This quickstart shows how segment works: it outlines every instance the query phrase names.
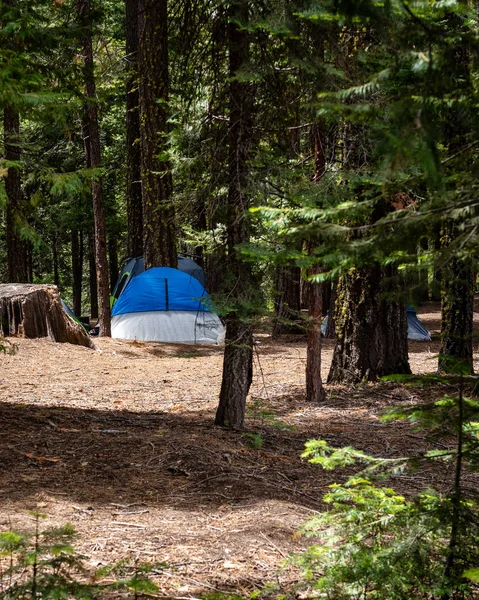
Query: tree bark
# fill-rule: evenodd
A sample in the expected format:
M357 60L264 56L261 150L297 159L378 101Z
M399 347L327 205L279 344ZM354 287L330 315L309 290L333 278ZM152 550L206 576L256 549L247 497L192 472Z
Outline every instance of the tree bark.
M408 356L408 332L407 305L398 298L402 284L402 280L395 267L387 266L381 268L381 294L379 312L379 347L381 351L378 377L393 374L411 374Z
M71 235L72 268L72 284L73 306L73 311L77 317L81 317L82 297L83 258L83 236L81 230L72 230Z
M311 282L310 287L309 294L307 345L306 382L306 401L314 403L320 403L326 398L321 376L321 332L322 310L322 292L320 284ZM320 269L319 265L315 265L311 271L311 275L320 273Z
M57 232L53 232L52 237L52 255L53 271L53 275L54 285L58 287L60 282L59 271L58 243L58 236Z
M91 318L96 319L98 318L98 291L97 278L96 263L94 233L90 233L89 238L89 277L90 299L90 314Z
M82 42L83 48L85 83L85 94L88 102L86 106L87 132L88 137L84 145L88 148L85 157L90 160L92 169L101 169L101 151L94 69L90 0L76 0L77 15L84 30ZM98 310L100 330L100 335L108 338L111 334L111 323L110 319L108 267L105 211L102 190L102 178L97 172L92 179L92 194L95 238L95 250L98 293Z
M3 284L0 287L0 335L30 338L47 337L56 342L66 342L85 346L91 348L95 348L94 344L82 326L71 319L63 309L56 286L46 285L19 284L21 285Z
M470 264L454 257L450 261L442 270L443 279L441 317L441 325L442 345L439 355L438 368L440 372L453 373L473 373L473 345L472 340L473 326L474 275Z
M324 336L325 338L332 339L336 339L335 316L335 309L337 298L337 281L334 281L331 285L330 297L328 307L328 318L326 326L326 330ZM324 313L324 305L323 307L323 315Z
M378 293L380 282L380 268L376 266L351 269L348 273L341 277L338 283L337 300L335 310L335 321L337 337L331 366L328 378L328 383L356 383L364 380L373 381L377 379L379 362L378 317L379 306Z
M172 200L172 178L169 160L165 158L168 148L168 112L169 90L168 63L168 23L167 0L139 0L139 88L141 155L141 170L143 213L143 252L146 269L156 266L177 267L175 212Z
M5 179L6 205L6 219L7 269L7 277L10 282L28 282L28 277L26 245L19 233L22 217L22 202L21 171L19 166L10 166ZM5 161L19 162L21 158L20 137L20 120L18 112L6 106L3 114Z
M111 290L115 285L118 280L119 276L119 267L118 250L118 246L117 237L114 235L110 235L108 241L109 270L110 274Z
M215 418L215 424L237 430L243 429L244 423L246 400L252 380L253 358L253 337L251 327L246 325L236 316L231 316L227 321L226 338L220 399Z
M306 373L306 401L318 403L324 400L325 396L321 374L321 349L322 345L321 336L322 308L322 285L311 281L308 286L308 321ZM326 161L324 149L324 132L322 124L318 122L313 126L314 156L314 166L313 182L318 183L324 175L326 168ZM314 250L320 240L312 239L307 241L308 254L314 255ZM315 275L321 272L320 264L315 264L308 275ZM319 53L323 54L323 47L321 42Z
M143 252L143 218L141 180L140 112L139 105L138 74L138 0L125 0L126 28L126 54L128 75L126 85L126 132L127 150L126 191L128 228L127 243L128 257L142 256Z
M385 285L380 265L374 265L352 269L338 280L337 296L334 316L337 336L328 382L333 383L357 383L363 381L373 381L382 376L397 373L410 373L407 352L407 315L405 305L395 299Z
M252 91L249 84L238 79L237 73L249 58L249 34L243 27L248 21L248 2L242 1L230 5L228 31L230 88L229 93L230 110L228 139L229 143L229 179L227 217L227 230L226 293L235 300L238 308L230 312L226 320L226 341L220 398L215 420L215 424L235 429L243 429L244 423L246 400L252 380L253 348L252 326L243 311L249 298L251 302L252 274L250 265L241 261L238 255L237 246L249 240L249 225L246 213L250 203L247 187L249 182L249 173L248 160L252 135Z
M300 333L304 331L304 324L301 319L300 292L301 268L293 266L279 266L276 270L276 275L274 304L275 318L272 333L273 337L287 333Z

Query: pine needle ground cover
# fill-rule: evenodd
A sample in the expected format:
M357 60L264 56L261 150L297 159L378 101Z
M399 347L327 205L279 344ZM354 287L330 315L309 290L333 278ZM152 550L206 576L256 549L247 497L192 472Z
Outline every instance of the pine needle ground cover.
M393 405L407 407L422 398L445 395L448 389L412 388L396 383L328 387L328 396L323 406L310 406L304 402L305 339L301 336L286 336L275 343L260 333L257 351L262 370L256 369L247 421L247 435L225 431L212 425L221 378L222 349L99 340L100 352L39 340L17 340L17 354L2 356L0 419L3 428L0 443L0 530L32 530L36 522L30 511L37 510L47 515L41 526L49 527L71 523L79 535L74 548L86 557L86 565L92 569L121 561L163 562L166 566L151 575L163 595L180 597L204 595L220 589L246 596L273 580L285 591L296 585L299 573L295 566L281 567L287 554L303 550L312 542L296 533L307 518L324 508L323 497L331 483L343 481L353 471L324 471L300 458L307 440L320 437L336 448L351 445L371 455L391 458L430 449L424 436L404 421L380 422L380 411ZM451 479L448 468L430 468L396 475L387 484L406 497L432 487L439 489ZM411 367L416 374L434 371L440 340L410 343ZM419 317L434 334L439 324L438 306L426 306ZM327 373L333 345L326 340L323 367ZM478 488L474 475L464 473L465 485Z

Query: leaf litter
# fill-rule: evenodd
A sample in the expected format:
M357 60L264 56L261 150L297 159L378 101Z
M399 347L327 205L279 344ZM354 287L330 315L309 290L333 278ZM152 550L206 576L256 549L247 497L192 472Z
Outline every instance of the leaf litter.
M0 525L2 529L33 529L32 509L47 514L43 527L72 523L79 534L76 549L88 557L92 569L123 560L163 563L152 575L164 596L186 598L221 590L247 595L273 580L285 590L296 581L298 574L293 566L284 566L285 557L306 547L308 542L296 532L307 517L323 508L322 497L328 485L345 477L346 473L323 471L299 458L307 440L320 437L337 446L352 445L374 455L398 456L426 448L428 441L403 422L380 422L381 411L389 405L417 402L417 396L431 393L391 383L327 387L327 399L322 406L311 406L304 401L305 336L287 336L275 341L265 334L258 334L259 345L255 346L255 375L249 399L245 433L229 432L213 425L222 372L222 348L98 339L99 352L43 339L16 339L17 354L1 356L0 391ZM414 373L434 372L440 341L436 336L432 342L410 342L410 362ZM392 485L407 495L427 486L440 485L448 473L430 470L396 477ZM420 318L437 335L439 324L438 305L425 307ZM326 379L334 343L324 339L323 375Z

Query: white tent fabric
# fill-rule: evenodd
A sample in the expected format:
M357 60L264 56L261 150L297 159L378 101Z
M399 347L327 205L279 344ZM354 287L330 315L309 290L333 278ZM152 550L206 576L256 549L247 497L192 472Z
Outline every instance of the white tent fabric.
M157 342L199 344L220 344L224 342L225 334L225 328L216 314L204 311L151 311L120 314L112 317L112 338Z

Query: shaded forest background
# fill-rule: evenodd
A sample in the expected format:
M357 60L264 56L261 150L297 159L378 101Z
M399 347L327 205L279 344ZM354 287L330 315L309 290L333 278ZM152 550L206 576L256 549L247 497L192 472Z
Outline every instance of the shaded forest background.
M216 423L242 428L253 354L253 330L267 311L275 310L273 333L307 331L306 399L318 402L325 398L320 375L320 321L329 308L331 334L336 341L329 382L374 380L387 374L408 374L406 303L442 297L442 342L438 370L472 372L472 303L475 287L477 128L476 104L477 44L475 8L466 4L351 2L274 1L265 3L129 0L118 2L9 0L2 4L1 97L3 116L2 200L4 224L0 240L1 276L7 282L54 282L77 313L100 319L100 335L110 335L109 295L124 258L144 254L146 267L177 265L178 252L194 256L206 269L209 288L227 325L223 383Z

